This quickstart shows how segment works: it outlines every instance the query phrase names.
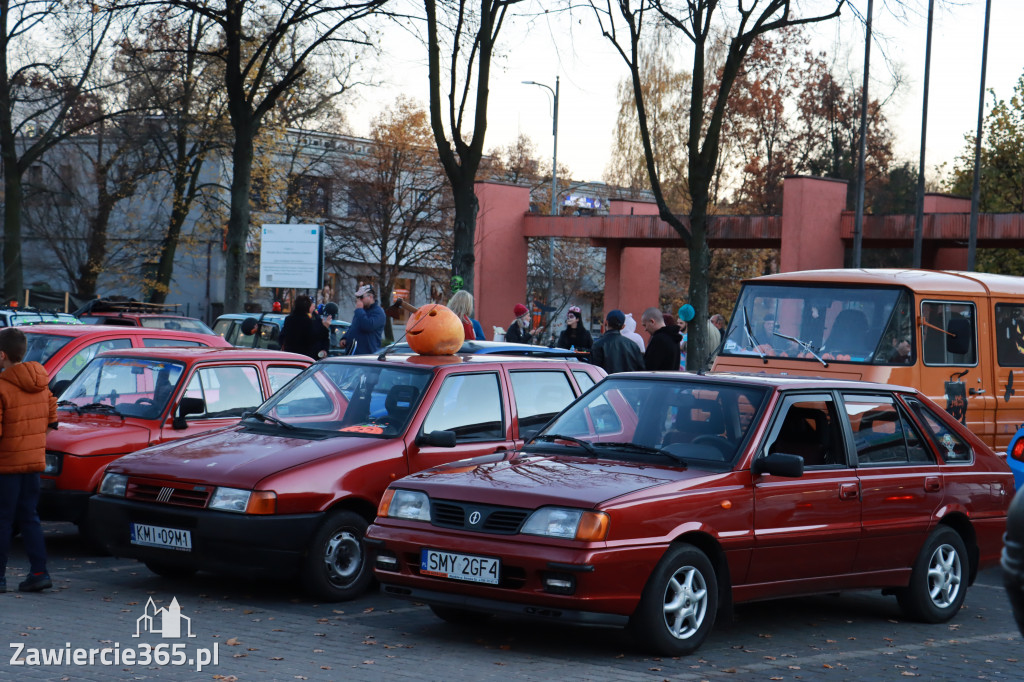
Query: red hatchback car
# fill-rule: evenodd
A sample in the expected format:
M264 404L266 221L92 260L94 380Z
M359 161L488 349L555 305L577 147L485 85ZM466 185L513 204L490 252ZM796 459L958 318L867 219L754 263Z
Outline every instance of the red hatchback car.
M439 617L460 622L500 613L574 623L627 626L644 646L664 655L682 655L697 650L714 624L717 611L738 602L871 587L894 593L907 614L931 623L954 617L978 571L998 561L1007 508L1014 491L1010 469L990 448L914 389L836 380L756 376L635 373L612 375L560 414L520 452L436 468L393 483L384 496L365 543L376 553L375 570L386 594L428 603Z
M548 420L604 376L602 369L574 361L470 355L437 357L372 355L325 359L315 364L235 427L125 456L108 465L98 493L90 502L90 512L102 542L114 555L138 558L158 574L179 574L203 570L286 578L298 575L304 588L319 599L335 601L359 596L372 580L372 567L363 551L362 538L389 483L412 472L455 460L515 449L540 430Z
M313 362L308 357L281 351L169 347L129 349L103 352L91 360L63 392L58 409L59 429L47 434L46 469L43 474L39 510L42 519L75 522L91 537L86 517L88 498L97 490L104 467L117 458L140 449L235 424L245 412L253 410Z

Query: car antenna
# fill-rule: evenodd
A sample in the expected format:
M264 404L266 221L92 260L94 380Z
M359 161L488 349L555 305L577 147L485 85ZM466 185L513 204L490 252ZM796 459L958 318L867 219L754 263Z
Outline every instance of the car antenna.
M401 298L397 298L394 303L387 308L386 312L393 317L397 317L402 311L413 313L417 312L417 308L406 302ZM387 354L409 333L410 329L407 325L401 337L382 351L376 358L380 361L385 361ZM417 321L415 326L426 320L426 316Z

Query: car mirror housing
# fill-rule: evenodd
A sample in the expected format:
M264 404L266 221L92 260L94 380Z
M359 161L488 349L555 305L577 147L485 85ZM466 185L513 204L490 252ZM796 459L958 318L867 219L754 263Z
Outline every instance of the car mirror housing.
M446 430L437 430L427 433L423 433L418 436L416 440L416 445L424 446L422 445L450 448L455 447L456 443L456 435L454 431Z
M187 428L186 417L191 414L203 414L206 410L205 402L202 398L186 397L181 400L178 407L177 414L172 423L172 428L178 430L182 430Z
M804 461L802 457L793 454L777 453L773 453L754 459L751 470L755 474L769 474L779 476L796 478L802 476L804 468Z

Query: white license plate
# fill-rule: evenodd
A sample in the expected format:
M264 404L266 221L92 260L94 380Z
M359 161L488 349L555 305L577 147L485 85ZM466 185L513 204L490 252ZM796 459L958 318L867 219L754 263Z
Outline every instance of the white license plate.
M500 559L452 553L428 549L421 549L421 574L460 580L489 584L498 584L500 572Z
M131 544L167 548L190 552L192 547L190 531L142 524L131 523Z

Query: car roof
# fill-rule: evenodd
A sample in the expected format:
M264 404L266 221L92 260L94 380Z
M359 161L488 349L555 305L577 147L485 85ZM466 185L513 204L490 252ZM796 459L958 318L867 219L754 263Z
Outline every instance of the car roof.
M33 326L25 333L36 333L74 337L87 336L144 336L154 338L179 338L183 340L194 340L209 343L211 338L220 339L220 343L225 343L220 336L181 330L128 326L98 325L76 325L42 324Z
M872 285L908 287L921 295L980 294L1004 294L1019 295L1024 294L1024 285L1020 277L978 272L947 271L888 268L872 269L829 269L789 272L763 276L744 280L743 284L761 284L810 283L829 286L868 286Z
M164 346L160 347L113 349L97 354L104 356L147 358L159 357L160 359L179 360L186 362L230 360L252 360L301 361L307 364L312 364L312 359L304 355L277 350L240 348L236 347L183 347Z
M731 383L760 386L781 390L830 390L835 389L917 393L917 389L911 387L832 377L820 377L770 374L762 373L725 372L704 374L687 372L627 372L610 375L611 378L636 380L640 379L679 380L688 380L704 382Z
M576 353L567 349L501 341L473 340L466 340L459 349L458 354L499 354L503 352L514 355L525 353L533 353L539 355L547 354L553 356L575 357ZM393 353L406 355L414 353L407 342L399 342L390 346L394 349L389 351L389 355Z
M272 312L262 313L258 312L256 313L229 313L218 316L215 322L222 320L232 320L239 321L251 318L261 322L270 322L282 325L288 313ZM349 322L343 320L333 319L331 325L349 325Z
M388 354L383 360L379 360L376 354L351 356L334 356L320 361L321 363L352 362L397 364L420 368L433 369L451 366L468 365L474 366L499 365L550 364L565 365L570 359L566 357L504 356L499 354L464 354L433 356L410 354ZM572 362L573 366L582 367L582 363Z

